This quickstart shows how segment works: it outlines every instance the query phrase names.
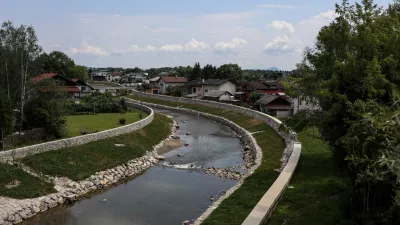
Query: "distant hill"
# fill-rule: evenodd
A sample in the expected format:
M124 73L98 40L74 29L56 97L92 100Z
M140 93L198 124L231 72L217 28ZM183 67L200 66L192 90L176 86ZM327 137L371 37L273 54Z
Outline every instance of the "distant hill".
M271 68L267 68L266 70L278 71L282 71L278 68L276 67L269 67Z
M252 68L247 70L262 70L277 71L281 71L279 68L275 67L269 67L271 68L264 69L260 69Z

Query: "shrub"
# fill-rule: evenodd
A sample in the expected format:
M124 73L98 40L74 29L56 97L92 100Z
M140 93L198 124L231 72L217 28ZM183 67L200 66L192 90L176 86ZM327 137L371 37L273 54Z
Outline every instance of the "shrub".
M124 118L120 118L119 121L120 124L122 125L126 123L126 119Z

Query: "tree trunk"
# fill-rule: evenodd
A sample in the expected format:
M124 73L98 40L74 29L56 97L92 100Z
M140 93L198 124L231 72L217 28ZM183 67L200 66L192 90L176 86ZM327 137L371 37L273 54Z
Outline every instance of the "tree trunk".
M7 60L5 63L6 74L7 86L7 96L10 101L10 91L9 82L8 67Z
M20 114L20 123L19 130L20 134L22 132L23 118L23 114L25 99L25 75L25 70L23 60L23 56L21 56L21 90L21 97Z

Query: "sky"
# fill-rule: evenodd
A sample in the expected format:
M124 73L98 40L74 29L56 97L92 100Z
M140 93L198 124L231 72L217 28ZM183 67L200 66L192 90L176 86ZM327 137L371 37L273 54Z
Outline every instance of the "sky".
M217 66L228 63L236 63L246 69L252 68L263 69L275 66L283 70L294 70L296 63L301 61L304 48L313 46L317 34L321 27L329 24L335 17L335 4L342 0L199 0L112 0L39 0L35 1L19 0L1 0L0 21L12 21L15 25L24 24L33 26L39 39L39 43L47 53L56 50L65 52L78 64L90 67L134 67L147 68L168 66L193 65L198 61L202 66L209 64ZM392 0L375 0L378 4L386 7Z

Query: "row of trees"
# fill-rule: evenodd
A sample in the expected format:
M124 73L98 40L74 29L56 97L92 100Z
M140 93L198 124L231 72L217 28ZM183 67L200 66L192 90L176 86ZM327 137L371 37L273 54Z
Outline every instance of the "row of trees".
M331 146L338 165L347 168L352 182L351 213L359 224L400 224L400 110L399 106L400 96L400 2L396 1L384 10L376 5L373 0L363 0L353 6L346 0L340 5L336 5L336 12L338 16L329 26L323 27L319 33L314 47L306 49L303 61L297 65L296 78L291 78L286 81L287 93L291 95L306 96L318 103L321 108L321 112L303 112L286 123L298 132L310 126L318 126L322 136Z
M7 136L15 131L21 132L22 130L36 128L45 128L48 135L58 137L62 136L65 129L65 122L63 118L65 108L64 103L61 99L65 98L66 93L59 86L60 84L55 81L48 79L43 80L39 82L32 82L33 77L46 72L58 72L68 77L78 77L84 80L87 75L84 67L76 66L74 62L63 53L59 52L53 52L49 54L44 53L38 44L38 40L33 27L22 25L18 27L14 26L11 22L4 22L0 29L0 149L4 147L4 141Z

